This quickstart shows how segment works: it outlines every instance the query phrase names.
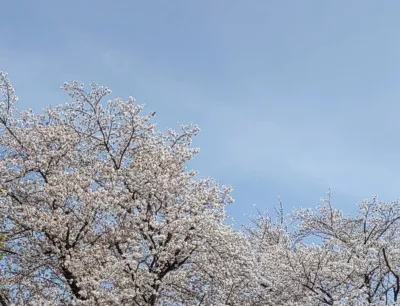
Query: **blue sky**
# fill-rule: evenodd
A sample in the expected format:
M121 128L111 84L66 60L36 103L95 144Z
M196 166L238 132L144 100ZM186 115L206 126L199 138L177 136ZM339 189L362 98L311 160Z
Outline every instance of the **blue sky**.
M221 183L233 185L236 202L228 211L243 221L242 213L253 213L252 203L269 210L278 203L275 197L279 194L287 211L294 207L315 206L330 186L337 206L351 213L357 202L376 194L383 200L397 200L400 196L399 158L400 150L400 33L400 1L284 1L249 0L157 1L4 1L1 5L0 70L8 71L20 97L20 107L40 111L45 105L65 102L68 98L58 89L62 82L72 80L102 83L113 90L113 94L124 97L134 95L140 103L145 103L147 112L158 111L156 120L161 128L177 126L177 122L198 124L203 129L194 144L202 149L192 165L203 176L211 176Z

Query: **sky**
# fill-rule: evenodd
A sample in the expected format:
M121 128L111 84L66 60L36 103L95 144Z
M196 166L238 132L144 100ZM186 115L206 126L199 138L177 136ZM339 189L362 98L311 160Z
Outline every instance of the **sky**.
M354 213L357 203L374 195L385 201L400 199L400 120L400 33L400 1L355 0L351 1L268 0L136 1L58 1L22 0L1 2L0 70L7 71L20 97L19 108L30 108L39 112L44 106L65 103L69 99L58 87L65 81L77 80L85 83L96 82L111 88L114 96L126 97L133 95L148 113L155 111L159 129L178 127L180 123L197 123L202 130L193 143L202 151L189 166L199 171L199 176L214 177L218 183L233 185L235 202L227 211L240 222L247 220L244 214L254 214L253 203L260 209L273 210L279 196L287 212L297 207L315 207L331 187L333 204L349 213Z

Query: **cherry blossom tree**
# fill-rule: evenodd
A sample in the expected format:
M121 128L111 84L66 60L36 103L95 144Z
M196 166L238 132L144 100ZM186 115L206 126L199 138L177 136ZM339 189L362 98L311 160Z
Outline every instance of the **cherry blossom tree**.
M303 278L293 269L293 265L298 263L295 258L295 246L298 246L295 233L290 230L290 225L288 223L281 206L276 217L266 211L262 212L257 209L257 215L250 217L251 224L243 227L246 234L249 244L252 245L251 251L257 264L257 278L262 287L268 292L269 305L313 305L317 300L313 294L303 286L302 282Z
M225 213L224 208L231 200L229 187L220 187L211 179L194 179L195 172L186 170L185 165L199 150L191 148L192 137L200 130L195 125L182 125L179 132L171 129L165 134L157 131L151 121L154 114L142 115L143 106L137 104L131 96L127 101L118 98L104 101L110 90L92 83L88 92L79 82L66 83L61 87L72 99L71 103L45 109L43 114L37 115L30 111L16 111L17 96L5 73L1 73L0 132L0 232L7 236L6 249L1 264L1 305L140 305L219 304L220 299L225 299L228 305L252 299L241 280L249 278L252 270L251 262L245 264L244 246L237 248L237 243L244 240L243 236L224 224ZM244 295L233 292L240 287Z
M247 228L253 246L258 246L260 269L263 273L264 281L271 290L271 296L275 296L277 306L281 302L287 305L292 305L300 302L300 305L397 305L399 301L400 267L400 202L380 203L375 196L371 201L363 201L358 206L358 214L354 216L345 216L343 212L333 207L329 194L328 199L323 200L321 204L314 209L309 208L297 210L291 214L292 220L289 225L280 218L276 222L269 214L263 213L252 219L254 225Z
M300 222L298 234L304 237L317 236L322 242L315 250L313 257L316 262L312 271L308 272L308 277L303 276L303 281L306 281L311 290L317 291L321 298L331 304L342 301L363 301L369 304L379 304L386 305L392 303L396 305L399 301L400 279L400 202L382 203L375 197L370 201L363 201L358 206L358 214L353 217L344 216L343 212L334 208L329 197L315 210L305 209L297 211L297 217Z
M79 82L65 83L62 87L71 100L63 105L45 108L42 114L16 110L17 96L6 74L0 72L0 305L223 305L387 305L399 303L400 281L400 202L382 203L377 198L360 203L357 216L348 216L333 207L330 196L314 209L298 209L287 216L281 208L274 214L258 211L249 224L239 230L227 224L225 206L232 203L230 186L220 186L210 178L201 179L185 166L199 150L191 147L193 137L200 131L196 125L183 125L178 132L171 129L164 133L157 130L152 120L155 113L143 114L143 107L133 99L109 98L110 89L93 84L87 89Z

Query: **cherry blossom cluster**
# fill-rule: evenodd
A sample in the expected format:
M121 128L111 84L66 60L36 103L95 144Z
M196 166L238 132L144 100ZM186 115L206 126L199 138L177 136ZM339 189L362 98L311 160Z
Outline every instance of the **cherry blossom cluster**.
M400 202L382 203L375 198L360 203L358 216L348 217L333 207L329 197L314 209L298 209L288 217L279 209L276 217L263 211L251 218L251 224L240 228L228 225L225 207L232 202L230 186L220 186L211 178L201 179L185 165L200 151L192 146L192 138L200 131L196 125L182 125L178 130L158 131L152 121L155 113L143 114L143 105L137 104L134 98L110 98L111 90L93 83L87 88L79 82L64 83L62 88L69 96L69 103L44 109L43 113L36 114L30 110L19 111L14 107L18 99L6 73L0 73L0 306L23 305L228 305L387 305L399 303L400 276Z

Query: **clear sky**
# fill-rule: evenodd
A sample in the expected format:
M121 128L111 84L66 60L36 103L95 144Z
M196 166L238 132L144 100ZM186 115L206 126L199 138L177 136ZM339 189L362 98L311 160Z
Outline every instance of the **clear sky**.
M65 102L68 98L58 89L62 82L72 80L102 83L113 90L113 94L124 97L132 95L146 105L147 112L157 111L156 120L161 128L177 126L177 122L198 124L203 129L194 144L202 149L192 165L201 175L214 177L218 182L233 185L236 202L229 210L235 218L253 211L252 204L268 209L277 204L276 196L280 195L287 210L301 206L315 206L331 185L334 203L350 213L357 202L376 194L383 200L397 200L400 196L400 120L400 1L394 1L248 0L116 1L1 1L0 70L8 71L20 97L20 107L40 111L45 105Z

